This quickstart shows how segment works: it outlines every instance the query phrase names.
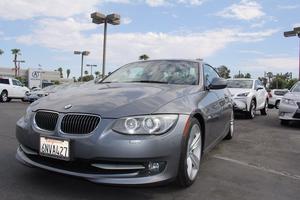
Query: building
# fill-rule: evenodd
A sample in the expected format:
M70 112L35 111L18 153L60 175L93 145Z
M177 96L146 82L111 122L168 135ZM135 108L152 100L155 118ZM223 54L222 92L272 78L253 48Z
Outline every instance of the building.
M18 73L18 76L25 79L27 84L29 88L38 87L44 87L48 85L52 84L56 82L62 83L69 82L73 82L73 79L64 79L60 78L60 73L57 71L48 71L44 70L41 68L29 68L27 69L20 69ZM15 76L15 72L14 68L6 68L0 67L0 76L7 77L13 77Z

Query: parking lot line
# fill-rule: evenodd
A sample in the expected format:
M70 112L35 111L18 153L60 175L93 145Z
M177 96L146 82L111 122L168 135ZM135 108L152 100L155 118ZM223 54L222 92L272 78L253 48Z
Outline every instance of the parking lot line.
M223 160L237 164L248 167L263 171L274 174L286 177L293 179L300 180L300 176L298 175L294 175L284 171L279 171L269 168L267 168L263 166L256 165L251 163L246 163L248 162L241 161L226 157L224 157L220 155L215 155L211 157L218 159Z

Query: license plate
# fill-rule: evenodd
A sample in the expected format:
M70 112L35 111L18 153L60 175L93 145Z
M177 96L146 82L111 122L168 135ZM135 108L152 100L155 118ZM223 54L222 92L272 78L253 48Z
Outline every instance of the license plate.
M54 138L40 137L40 155L55 158L65 160L69 160L70 157L69 152L69 141L67 140L60 139Z

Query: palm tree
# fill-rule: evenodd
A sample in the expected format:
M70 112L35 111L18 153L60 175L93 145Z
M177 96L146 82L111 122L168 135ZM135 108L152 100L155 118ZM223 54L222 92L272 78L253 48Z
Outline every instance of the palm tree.
M70 68L69 70L68 68L66 72L67 73L67 77L68 79L71 72Z
M139 60L148 60L149 58L149 56L145 54L144 54L140 56L139 55Z
M59 71L60 75L60 78L63 78L63 70L60 66L57 71Z
M96 71L95 74L97 78L99 77L100 73L99 71Z
M4 55L4 52L1 48L0 50L0 57L3 53Z
M17 77L17 67L18 69L17 64L17 56L21 54L20 51L22 50L18 49L14 48L16 49L11 49L11 51L14 56L14 60L13 61L15 65L15 77Z

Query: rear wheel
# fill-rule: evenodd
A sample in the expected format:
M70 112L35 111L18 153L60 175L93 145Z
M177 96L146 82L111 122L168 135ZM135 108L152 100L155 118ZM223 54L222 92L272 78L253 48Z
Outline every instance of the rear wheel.
M253 99L250 104L250 108L247 114L250 119L253 119L255 117L256 107L256 103L254 99Z
M7 91L2 91L0 95L0 102L8 102L9 100Z
M267 115L268 105L268 100L266 100L265 103L264 108L260 110L262 116L263 115Z
M232 110L230 122L230 126L228 134L226 135L224 139L229 140L233 138L234 132L234 113Z
M180 160L178 173L177 177L177 181L179 185L183 187L187 187L193 184L193 183L196 179L199 171L201 157L202 155L202 139L201 126L198 120L194 118L193 117L190 121L189 133L188 136L186 136L181 154L181 158Z

